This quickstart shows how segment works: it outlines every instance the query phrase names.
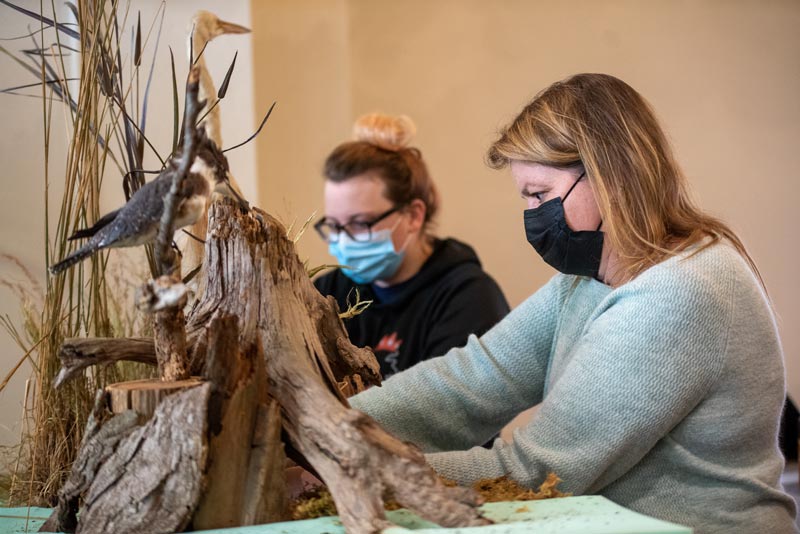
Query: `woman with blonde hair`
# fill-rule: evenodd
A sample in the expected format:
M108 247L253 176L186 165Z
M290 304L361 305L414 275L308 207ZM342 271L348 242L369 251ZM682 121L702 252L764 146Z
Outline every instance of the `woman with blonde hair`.
M494 280L483 271L477 256L470 246L454 239L438 239L431 231L439 206L439 196L419 150L409 146L416 129L409 117L374 113L360 117L355 125L356 140L339 144L327 158L325 164L325 215L314 225L317 232L328 243L329 251L342 267L315 280L315 284L322 293L336 298L341 309L346 309L358 299L372 302L363 312L344 321L351 341L359 346L368 346L374 350L384 378L409 367L422 359L443 354L451 348L464 345L470 334L482 335L508 312L508 304Z
M535 487L552 471L563 479L563 490L577 494L600 494L635 511L692 527L695 533L797 532L795 503L781 488L782 459L777 442L778 423L785 392L783 358L775 321L759 272L740 240L727 225L701 211L690 198L687 184L651 108L637 92L616 77L581 73L544 89L503 132L487 153L490 167L508 167L527 206L523 218L528 241L558 274L481 338L471 337L466 346L425 362L351 399L353 406L368 413L395 434L422 447L430 464L443 476L465 483L507 474L525 486ZM496 440L491 450L479 446L521 411L538 404L539 408L529 423L515 431L511 443Z

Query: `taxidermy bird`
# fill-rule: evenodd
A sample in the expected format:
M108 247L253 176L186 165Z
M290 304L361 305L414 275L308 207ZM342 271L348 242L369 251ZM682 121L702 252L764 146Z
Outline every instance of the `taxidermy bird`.
M195 61L200 73L198 100L206 100L206 108L211 107L210 111L200 110L200 116L205 115L201 123L209 140L221 149L222 143L219 106L215 105L217 94L212 78L206 67L204 56L202 52L209 42L220 35L250 33L249 29L243 26L222 20L211 12L200 10L193 17L188 43L189 61L191 65ZM201 215L186 230L193 238L185 235L179 236L178 243L183 254L182 269L184 275L198 271L204 260L204 246L202 240L206 239L208 220L208 206L215 199L213 194L207 198ZM239 198L243 197L235 179L229 174L229 184L234 193L238 194Z
M137 191L124 206L102 217L90 228L80 230L68 239L90 238L83 246L58 263L50 267L51 274L57 274L72 266L102 249L116 247L129 247L153 242L157 235L164 208L164 198L170 189L180 161L180 152L168 161L166 168L153 180L147 183ZM235 197L228 187L228 164L224 155L216 144L208 139L204 129L198 128L197 155L182 183L176 199L177 209L174 225L175 229L193 224L206 213L206 203L211 194L215 192Z

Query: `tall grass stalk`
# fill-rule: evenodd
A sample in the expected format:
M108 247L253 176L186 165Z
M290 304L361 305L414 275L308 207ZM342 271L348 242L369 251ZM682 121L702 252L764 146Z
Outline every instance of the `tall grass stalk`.
M123 172L141 169L145 144L144 123L139 116L146 108L147 89L142 107L129 101L138 96L139 62L129 57L133 74L126 85L123 80L123 52L120 47L119 1L79 0L75 11L80 43L79 84L76 95L68 81L68 70L64 58L75 45L62 43L62 30L51 29L57 42L47 50L44 44L44 5L40 5L41 55L26 58L36 66L41 84L44 165L45 243L43 253L47 267L69 254L76 245L67 239L76 229L93 224L100 216L100 194L107 161ZM105 337L140 334L147 329L129 310L124 294L127 287L109 288L110 284L124 285L124 275L115 277L110 274L107 254L98 254L61 276L46 275L44 294L35 300L32 288L21 285L12 289L20 300L25 320L23 336L7 317L0 321L25 353L16 368L8 374L0 390L26 359L31 360L34 373L26 387L21 442L17 451L8 491L8 502L49 505L62 485L77 452L96 389L123 379L150 376L151 370L141 365L123 364L94 369L54 390L53 381L60 367L58 353L64 338L83 336ZM54 205L50 186L50 147L52 120L59 107L52 104L61 100L69 142L65 168L63 196ZM145 182L141 173L135 173L125 194L131 194ZM136 30L137 54L140 58L141 28ZM58 29L57 8L52 0L53 21ZM57 220L50 221L50 209L57 209ZM116 156L110 147L113 138L119 152ZM54 77L61 81L55 84L46 82ZM126 28L127 8L121 26ZM47 60L51 53L54 65ZM128 109L136 110L131 117Z

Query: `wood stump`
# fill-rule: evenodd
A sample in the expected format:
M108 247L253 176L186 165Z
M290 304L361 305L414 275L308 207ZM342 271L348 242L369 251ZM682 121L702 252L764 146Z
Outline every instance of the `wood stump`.
M283 226L267 214L243 213L230 202L224 200L211 206L206 245L205 293L189 309L186 321L188 372L195 378L177 384L144 382L111 386L110 393L100 395L80 452L50 524L66 531L99 532L94 525L114 526L115 532L163 532L254 524L287 519L284 442L287 436L301 463L309 463L330 488L343 524L349 533L376 533L388 526L381 497L386 493L423 517L446 527L488 524L477 512L478 497L470 489L445 487L416 448L389 435L365 414L350 409L345 396L381 381L373 352L350 345L335 300L316 291ZM90 365L125 359L155 362L155 346L140 339L113 342L67 340L63 349L62 382ZM130 472L145 479L148 497L122 483ZM81 496L85 500L76 523L74 514ZM149 506L150 501L170 502L170 506ZM147 464L144 449L154 465ZM170 492L181 491L180 500Z
M166 396L184 389L202 384L203 380L198 377L172 382L166 382L159 379L145 379L113 384L106 387L108 398L109 410L114 414L121 414L128 410L132 410L142 417L144 421L149 420L159 404Z

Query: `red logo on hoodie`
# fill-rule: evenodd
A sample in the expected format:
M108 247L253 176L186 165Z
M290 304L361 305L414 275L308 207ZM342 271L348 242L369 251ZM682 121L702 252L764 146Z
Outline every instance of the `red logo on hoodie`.
M392 334L388 335L384 335L379 342L374 348L374 352L382 351L391 353L399 350L400 346L402 345L403 341L402 339L398 339L397 332L393 332Z

